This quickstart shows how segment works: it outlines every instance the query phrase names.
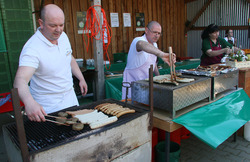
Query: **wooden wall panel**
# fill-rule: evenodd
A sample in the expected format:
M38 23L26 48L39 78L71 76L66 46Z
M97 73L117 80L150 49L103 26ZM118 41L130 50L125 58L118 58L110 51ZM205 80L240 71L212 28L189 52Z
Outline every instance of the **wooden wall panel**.
M119 28L112 28L112 36L111 43L108 50L111 59L113 59L113 53L129 52L128 51L131 43L134 38L143 34L143 31L136 31L135 20L135 14L140 12L144 13L145 19L145 27L148 22L154 20L159 22L162 26L162 31L163 35L158 42L158 48L168 53L168 47L171 46L178 57L185 57L187 54L187 40L185 36L186 7L185 1L181 0L113 0L102 0L102 7L106 14L107 19L110 26L110 13L117 12L119 16ZM64 10L65 14L65 30L70 40L72 47L73 51L73 55L77 58L82 58L84 59L93 58L93 54L92 43L90 43L88 52L86 51L86 47L84 46L83 39L81 34L77 34L77 27L76 12L82 11L86 11L91 5L91 0L75 0L71 1L65 0L44 0L44 4L52 3L56 4ZM131 13L131 23L132 27L123 27L123 13ZM34 0L34 5L36 13L36 19L38 19L39 12L42 0ZM86 34L85 39L86 41Z
M72 18L73 20L72 15L72 9L71 2L69 1L64 1L63 6L63 8L65 16L65 32L66 32L68 36L72 47L73 53L73 55L76 57L77 56L76 51L76 44L74 36L74 29L75 29L73 25L74 24Z
M128 36L127 49L124 51L127 52L129 51L130 44L131 44L134 37L133 31L133 29L134 31L133 26L135 26L134 15L132 7L133 1L134 0L127 0L128 4L127 7L128 7L127 11L128 9L128 13L131 13L131 27L129 27L128 32Z

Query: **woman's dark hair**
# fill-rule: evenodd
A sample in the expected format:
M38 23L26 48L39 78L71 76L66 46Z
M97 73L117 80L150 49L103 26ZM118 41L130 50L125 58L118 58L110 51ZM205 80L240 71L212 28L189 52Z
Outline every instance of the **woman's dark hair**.
M225 32L225 37L228 37L229 31L233 29L227 29Z
M202 40L206 39L204 38L209 38L209 34L213 33L214 32L219 31L219 27L218 26L214 24L210 24L206 29L204 29L201 35Z

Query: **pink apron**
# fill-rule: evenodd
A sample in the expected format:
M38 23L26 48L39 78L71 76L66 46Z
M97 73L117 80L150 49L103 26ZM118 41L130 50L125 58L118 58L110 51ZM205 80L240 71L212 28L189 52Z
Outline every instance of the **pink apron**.
M217 56L210 57L205 54L204 57L205 55L205 57L201 59L201 61L200 65L202 66L206 66L214 64L221 63L221 59L223 58L224 54L221 54ZM218 50L222 49L219 42L218 41L218 46L214 47L212 47L212 43L210 39L210 45L212 50L215 51L213 50Z
M153 69L155 69L156 63L156 61L157 57L155 55L151 54L150 53L145 63L141 66L135 69L125 69L123 75L123 82L127 82L131 83L131 82L139 80L143 80L147 78L149 78L149 71L150 65L153 65ZM126 88L122 87L122 99L125 99L126 97ZM131 88L129 88L128 91L128 98L131 98Z

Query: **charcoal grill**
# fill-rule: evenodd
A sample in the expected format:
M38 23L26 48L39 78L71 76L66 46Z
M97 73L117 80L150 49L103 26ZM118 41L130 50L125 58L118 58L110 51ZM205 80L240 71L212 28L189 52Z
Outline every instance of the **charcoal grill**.
M170 112L170 116L169 117L175 118L176 114L177 111L182 109L190 105L207 98L209 102L210 101L211 93L211 78L205 77L191 76L187 75L183 75L182 77L187 78L193 78L196 80L195 81L188 83L181 83L180 82L178 86L171 84L164 84L154 83L153 86L153 97L154 107L161 109L166 110ZM131 91L131 96L132 102L136 102L145 104L149 104L149 82L144 80L142 80L138 81L132 82Z
M79 161L109 161L145 143L150 141L151 135L151 130L149 130L149 110L128 104L126 106L137 111L132 114L126 114L120 117L116 122L94 130L91 130L89 126L85 125L84 129L80 131L75 131L69 126L59 126L53 123L47 122L39 123L30 121L26 118L24 118L24 125L29 153L30 161ZM9 153L8 157L10 161L21 161L20 146L17 135L16 123L10 123L10 124L3 126L4 138L7 151ZM85 109L92 109L99 104L104 103L114 103L125 106L125 103L112 99L108 99L81 106L72 107L62 110L65 111L75 111ZM58 112L50 114L56 116ZM14 156L13 154L18 154Z

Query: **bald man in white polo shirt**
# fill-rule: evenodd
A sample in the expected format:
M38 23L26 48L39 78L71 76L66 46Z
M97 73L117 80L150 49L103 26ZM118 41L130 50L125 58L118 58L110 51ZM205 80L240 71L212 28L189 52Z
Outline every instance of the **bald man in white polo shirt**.
M70 106L79 105L73 87L73 81L72 74L79 79L79 85L83 96L87 94L87 85L83 76L72 54L71 46L68 37L63 31L65 18L62 10L58 6L51 4L44 7L41 12L41 19L38 20L40 26L32 37L27 41L22 50L20 57L19 64L14 83L14 87L18 89L19 95L25 106L25 110L29 119L32 121L45 121L45 115L62 109ZM27 85L30 81L30 86Z

